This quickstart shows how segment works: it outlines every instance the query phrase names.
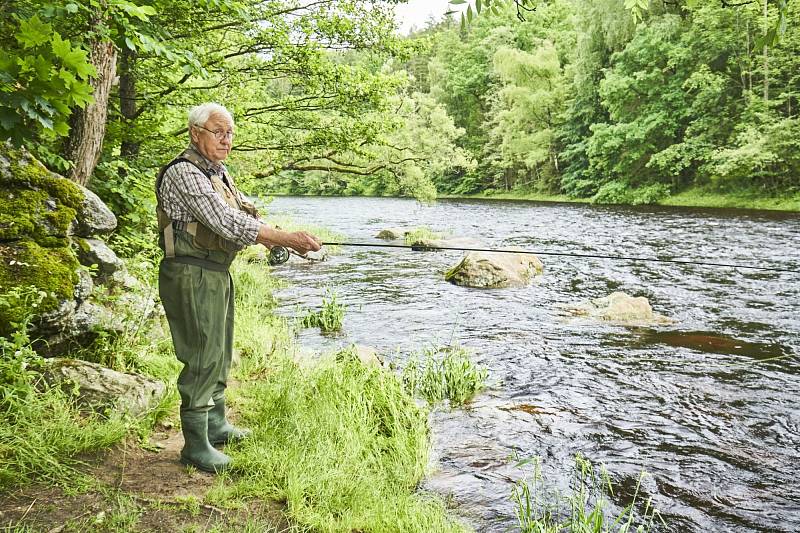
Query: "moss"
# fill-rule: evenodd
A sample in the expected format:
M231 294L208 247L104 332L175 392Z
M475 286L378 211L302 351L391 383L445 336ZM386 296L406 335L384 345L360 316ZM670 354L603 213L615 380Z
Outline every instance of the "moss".
M38 310L39 314L54 310L60 301L74 298L74 288L78 281L77 271L79 264L72 250L67 246L52 248L46 248L29 239L24 239L16 242L0 244L0 293L15 287L34 287L47 293ZM0 308L0 335L10 334L11 323L20 321L29 310L12 305Z
M77 237L73 237L72 241L78 251L85 254L90 252L91 248L89 244L85 238Z
M81 209L84 196L78 185L71 181L51 172L24 150L15 149L6 144L0 144L0 156L9 162L8 168L0 170L0 184L16 188L23 187L34 190L44 190L52 197L59 200L62 204L77 211Z
M66 245L66 237L71 223L76 215L76 210L66 205L56 197L51 196L48 191L22 188L16 188L0 185L0 241L6 241L26 238L31 238L41 245L49 247L58 247Z

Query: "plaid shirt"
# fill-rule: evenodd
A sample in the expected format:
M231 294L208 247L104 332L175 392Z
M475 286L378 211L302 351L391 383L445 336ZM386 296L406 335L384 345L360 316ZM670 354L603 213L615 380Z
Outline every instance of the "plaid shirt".
M163 209L170 218L183 226L189 222L199 221L220 236L241 246L255 245L261 222L245 213L229 206L214 189L209 179L195 165L184 161L171 166L165 173L160 187L159 194ZM209 161L209 167L213 173L224 176L232 184L232 180L223 163L214 164ZM200 153L193 145L189 145L195 152ZM240 200L245 201L237 190Z

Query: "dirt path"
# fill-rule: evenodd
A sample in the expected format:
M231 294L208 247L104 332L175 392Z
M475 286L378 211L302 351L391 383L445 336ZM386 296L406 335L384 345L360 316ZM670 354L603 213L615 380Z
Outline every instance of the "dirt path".
M180 431L167 427L158 427L151 436L150 445L145 450L130 440L100 455L84 459L86 465L79 469L94 479L94 488L76 494L57 487L42 485L33 485L14 492L0 495L0 532L22 531L51 533L100 531L163 532L191 531L195 532L292 531L282 514L282 505L275 502L247 502L236 510L222 509L206 503L206 495L216 482L213 475L187 469L177 462L183 441Z

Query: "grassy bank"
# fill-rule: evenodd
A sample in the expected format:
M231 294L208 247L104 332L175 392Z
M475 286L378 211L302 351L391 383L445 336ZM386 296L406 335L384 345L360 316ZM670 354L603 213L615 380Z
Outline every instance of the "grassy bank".
M122 498L137 504L114 512L124 516L125 527L115 530L109 522L96 528L96 516L67 518L67 532L94 525L97 530L148 531L153 525L144 520L153 509L195 513L204 508L214 509L208 531L235 531L237 526L224 517L243 509L256 509L265 501L279 502L284 520L305 531L465 531L464 527L447 514L441 499L416 491L428 465L429 434L426 411L417 406L398 373L364 364L349 350L325 357L313 364L296 362L292 323L274 313L278 303L272 293L279 284L270 274L267 263L239 261L231 268L236 288L236 348L241 360L233 371L229 395L233 416L254 430L252 438L239 446L226 448L234 460L234 471L213 480L204 494L144 500L136 493L105 485L75 459L81 454L100 453L125 439L149 447L149 432L158 416L137 422L80 413L73 397L59 389L45 389L34 371L39 357L29 349L24 335L3 342L0 370L0 498L35 482L60 487L64 494L93 494L101 509ZM144 334L141 339L107 343L81 355L126 370L135 370L174 383L179 368L166 340L155 342ZM173 390L159 410L160 426L177 435L177 407ZM8 521L15 531L38 530L23 517ZM251 513L238 524L258 524L265 517ZM162 459L177 465L177 451L170 450L172 457ZM45 498L33 499L41 510ZM187 479L198 474L186 472Z
M767 210L794 211L800 211L800 194L784 197L769 197L753 193L744 192L723 194L699 189L690 189L665 199L659 204L673 206L723 208L737 208Z
M657 205L708 208L729 208L763 210L800 211L800 193L792 196L780 197L767 196L754 192L723 193L697 188L693 188L660 200ZM443 195L439 198L481 198L503 200L518 200L548 202L592 203L591 199L585 198L574 198L564 195L509 191L511 192L497 192L464 196Z

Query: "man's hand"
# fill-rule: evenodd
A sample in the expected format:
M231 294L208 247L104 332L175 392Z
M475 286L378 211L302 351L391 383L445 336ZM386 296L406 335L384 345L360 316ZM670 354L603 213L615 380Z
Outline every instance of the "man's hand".
M288 237L284 245L295 250L298 254L303 255L311 251L318 251L321 247L321 241L314 236L304 231L297 231L295 232L287 233Z
M321 247L321 241L316 237L304 231L288 232L272 228L263 224L260 228L256 243L269 247L276 246L283 246L295 250L298 254L303 255L311 251L318 251Z

